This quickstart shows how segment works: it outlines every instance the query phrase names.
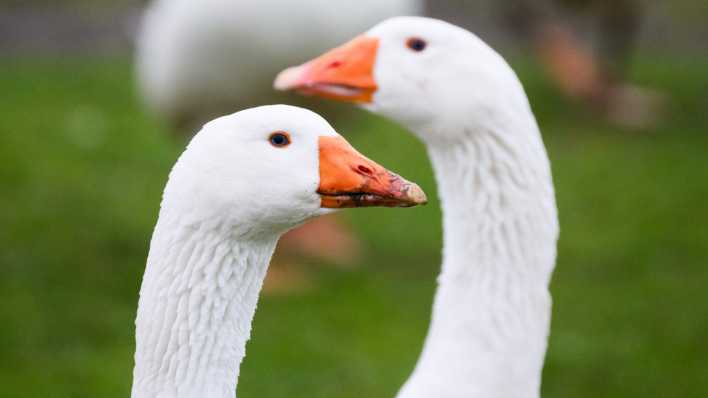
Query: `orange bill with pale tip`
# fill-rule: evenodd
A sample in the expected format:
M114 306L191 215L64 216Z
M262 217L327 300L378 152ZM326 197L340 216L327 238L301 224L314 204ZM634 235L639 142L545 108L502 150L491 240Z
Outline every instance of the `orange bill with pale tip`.
M320 184L317 191L321 198L321 207L328 208L343 208L376 206L389 207L409 207L427 203L427 196L417 184L408 181L384 168L356 151L346 140L338 136L324 136L319 138L319 164Z
M347 101L357 103L370 103L377 86L373 76L374 66L379 43L377 38L359 36L351 41L324 54L302 65L286 69L277 76L273 86L279 90L295 90L306 95L314 95L326 98Z

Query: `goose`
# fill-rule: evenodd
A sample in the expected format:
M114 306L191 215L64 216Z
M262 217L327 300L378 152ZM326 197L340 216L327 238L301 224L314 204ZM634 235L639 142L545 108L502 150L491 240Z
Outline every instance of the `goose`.
M275 78L275 88L359 104L366 109L394 120L408 128L425 144L433 167L443 214L443 246L441 271L438 277L429 330L415 368L398 393L398 398L451 397L538 397L551 319L551 296L548 288L554 267L559 229L550 164L537 123L522 85L513 70L501 56L471 32L440 20L418 17L397 17L384 21L347 43L304 64L284 70Z
M320 116L305 109L282 105L271 105L244 110L209 122L193 138L170 172L151 242L141 288L136 321L136 345L132 398L216 398L233 397L262 282L278 238L287 230L311 218L340 208L372 206L405 207L425 203L425 194L418 186L399 177L358 153Z
M142 98L153 112L179 128L192 132L191 128L239 105L248 103L268 92L271 77L279 70L277 66L295 62L303 51L316 52L334 45L361 31L379 20L396 15L421 13L423 0L361 0L355 3L341 0L261 0L256 2L248 0L152 0L146 7L136 37L135 71ZM340 16L346 11L346 19Z

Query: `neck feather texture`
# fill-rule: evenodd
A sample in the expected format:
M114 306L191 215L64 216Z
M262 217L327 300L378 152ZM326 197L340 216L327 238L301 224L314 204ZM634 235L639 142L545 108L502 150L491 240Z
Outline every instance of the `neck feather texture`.
M255 237L245 231L220 223L184 223L179 219L161 213L153 238L141 289L136 326L136 347L132 398L158 398L234 397L240 364L244 356L259 293L278 236Z
M550 322L551 302L548 286L555 261L558 230L556 209L549 162L535 121L531 120L519 125L499 128L465 130L461 140L428 147L438 183L443 212L444 241L443 262L435 298L431 324L422 354L414 372L399 394L399 398L426 397L508 397L530 398L538 396ZM508 135L510 128L523 128Z

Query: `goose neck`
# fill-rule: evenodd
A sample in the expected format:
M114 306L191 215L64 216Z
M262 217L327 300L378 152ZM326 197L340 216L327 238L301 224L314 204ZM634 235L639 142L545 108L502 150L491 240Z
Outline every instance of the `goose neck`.
M217 223L196 223L182 224L180 220L161 215L154 233L141 288L136 325L136 347L132 397L188 398L205 397L217 398L234 397L240 364L245 354L245 346L250 336L251 324L265 273L278 236L253 237L236 227Z
M553 190L547 157L538 133L533 131L523 136L511 136L484 130L472 130L464 132L462 140L442 145L427 145L436 176L443 213L444 246L442 267L435 296L431 324L421 356L413 374L399 394L399 398L431 396L506 397L538 397L549 326L551 301L548 284L554 264L558 228Z

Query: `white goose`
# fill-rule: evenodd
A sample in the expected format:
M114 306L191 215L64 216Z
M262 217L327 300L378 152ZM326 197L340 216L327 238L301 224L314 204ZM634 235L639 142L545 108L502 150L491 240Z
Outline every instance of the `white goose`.
M136 349L132 397L137 398L218 398L233 397L261 285L272 253L279 237L287 230L333 208L367 206L410 206L426 202L420 189L359 154L318 115L300 108L277 105L249 109L211 121L195 136L172 170L164 192L158 221L152 238L141 290L136 325Z
M348 43L300 66L283 71L275 81L276 88L297 90L304 93L363 104L365 108L393 119L408 127L426 144L436 176L443 211L444 243L442 269L434 302L432 320L422 353L413 373L397 395L401 398L456 397L538 397L551 315L551 299L548 288L555 262L558 224L551 171L540 133L523 88L515 74L501 56L470 32L439 20L413 17L399 17L385 21Z

